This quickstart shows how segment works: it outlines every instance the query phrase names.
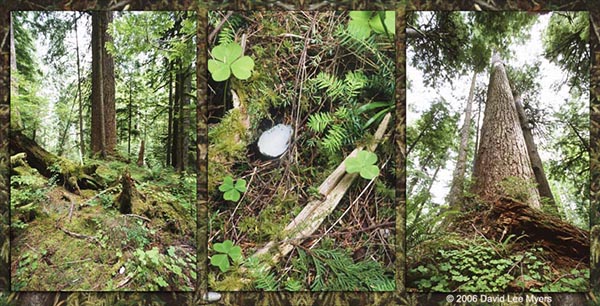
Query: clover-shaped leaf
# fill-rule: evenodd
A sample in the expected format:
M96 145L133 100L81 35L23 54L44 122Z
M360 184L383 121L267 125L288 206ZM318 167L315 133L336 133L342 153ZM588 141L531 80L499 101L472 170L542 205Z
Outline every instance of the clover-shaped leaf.
M211 264L218 267L222 272L226 272L230 266L229 257L235 262L241 262L243 259L241 248L240 246L235 246L231 240L227 240L222 243L217 243L212 246L214 250L220 253L212 256L211 259Z
M386 29L389 36L395 34L395 11L386 11L384 12L377 12L373 15L369 21L369 24L373 30L377 33L382 34L386 33Z
M227 254L217 254L212 256L210 261L211 265L219 267L219 269L223 272L229 271L228 270L230 266L229 260Z
M251 72L254 67L254 61L248 56L242 56L242 48L238 43L232 42L228 44L222 44L214 47L211 53L213 59L208 60L208 68L214 80L218 82L227 80L232 74L237 78L241 80L247 79L251 76Z
M364 151L359 151L355 157L348 158L345 162L346 172L349 173L354 173L359 172L362 177L369 180L374 178L379 175L379 168L375 164L377 161L377 155L371 152L362 150Z
M247 190L246 183L245 179L239 179L234 183L233 179L230 175L224 178L223 183L219 186L219 190L223 193L223 198L230 201L237 202L240 198L242 193Z
M365 39L370 36L371 32L373 31L380 34L386 33L386 28L388 35L395 35L395 12L393 11L378 12L368 11L353 11L349 13L350 19L351 19L348 24L348 32L357 39Z
M348 30L350 34L359 39L364 39L369 36L371 32L371 28L369 24L369 19L371 18L372 12L368 11L350 11L349 15L351 19L348 24Z

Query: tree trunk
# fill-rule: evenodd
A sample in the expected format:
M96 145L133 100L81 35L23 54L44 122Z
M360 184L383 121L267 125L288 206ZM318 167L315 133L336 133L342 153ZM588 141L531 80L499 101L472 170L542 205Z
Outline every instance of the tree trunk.
M175 87L173 100L173 104L172 137L171 164L176 170L179 166L180 162L179 157L180 138L179 131L179 123L181 115L180 113L181 93L181 86L182 82L181 75L178 71L175 75ZM175 65L179 68L179 63Z
M506 237L510 234L514 234L518 236L528 234L522 239L530 245L538 245L550 252L547 256L559 256L572 259L576 261L588 262L590 259L590 233L566 222L561 220L555 216L547 214L540 214L537 209L533 209L524 203L522 203L505 198L501 198L495 202L493 209L486 215L484 223L488 225L484 231L486 237L495 239L500 242L502 236Z
M113 19L110 11L92 12L92 122L91 135L92 139L91 148L93 153L99 153L104 157L108 154L114 154L116 146L116 125L114 75L114 61L111 55L107 51L104 44L112 39L107 32L108 23Z
M475 152L478 152L479 144L480 125L481 107L481 99L478 99L478 109L477 113L476 126L475 131L476 129L475 142ZM472 162L472 166L473 168L472 172L475 173L476 171L476 162L477 154L474 154Z
M190 140L188 136L190 127L190 96L189 94L191 90L191 66L188 66L184 71L184 77L182 96L182 101L181 112L182 116L181 123L180 135L181 139L181 146L180 150L181 158L181 170L187 169L189 162L189 148Z
M128 155L128 160L130 159L131 151L131 137L132 117L132 90L133 92L132 85L132 80L130 76L129 93L128 114L128 152L127 157Z
M167 70L169 75L168 86L169 101L168 112L168 125L166 146L167 150L166 151L166 158L165 165L172 165L172 156L171 154L172 150L173 128L173 109L174 105L173 98L173 75L172 71L173 67L172 63L168 62L166 66L167 66Z
M13 22L13 26L10 27L10 55L11 53L10 62L10 68L12 72L17 72L16 51L14 37L14 20ZM10 108L11 115L9 119L11 128L19 130L23 128L21 117L18 108L16 108L13 102ZM10 93L13 97L17 95L19 87L16 76L16 73L10 73Z
M76 13L74 12L73 16L74 20L75 41L77 70L78 79L77 83L78 89L77 96L78 94L78 112L79 134L79 138L80 160L81 164L83 164L83 158L85 155L85 147L83 129L83 104L81 96L82 93L81 88L81 73L79 53L78 40L78 33Z
M27 162L31 167L37 169L40 174L49 178L55 175L59 175L59 179L70 190L76 192L81 188L99 189L100 184L93 179L90 174L94 173L95 169L81 167L66 159L63 159L47 151L35 142L24 135L19 131L11 131L10 136L10 148L13 154L21 152L25 152Z
M136 192L133 179L131 177L130 173L126 170L122 176L121 179L122 190L116 200L119 205L119 211L123 214L132 214L133 199Z
M144 165L145 143L144 139L143 141L142 139L138 155L137 164L140 167Z
M464 122L461 131L461 142L458 151L458 155L453 175L452 185L447 198L448 205L453 209L460 209L461 204L463 197L465 172L466 170L467 149L471 125L472 102L473 98L476 79L476 73L474 70L468 98L466 102Z
M537 147L534 141L529 122L522 104L520 94L515 94L515 104L528 153L529 158L531 162L532 168L537 184L538 191L541 198L546 198L549 203L548 204L549 211L553 213L557 216L560 216L558 209L551 190L549 183L545 174L542 162L538 152Z
M492 61L493 65L488 88L486 105L482 127L480 146L477 153L476 168L474 175L475 183L472 191L483 200L494 202L499 196L506 195L509 191L504 189L501 184L505 180L513 180L519 186L528 186L524 184L535 182L523 135L518 118L514 101L504 67L497 54L495 54ZM539 195L536 186L527 187L524 201L532 207L540 209Z

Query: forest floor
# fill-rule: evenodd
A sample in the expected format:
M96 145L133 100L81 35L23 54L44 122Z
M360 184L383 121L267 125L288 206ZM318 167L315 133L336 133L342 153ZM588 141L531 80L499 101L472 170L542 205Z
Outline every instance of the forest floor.
M408 277L409 290L413 292L433 291L442 292L587 292L589 288L589 273L590 247L588 231L578 228L555 216L532 208L520 201L509 198L501 198L489 207L482 206L473 211L462 213L454 218L455 222L448 227L448 231L439 237L422 243L413 248L408 255Z
M196 277L196 244L195 240L196 222L195 192L196 184L195 175L183 175L164 169L149 169L114 161L100 165L96 171L107 186L102 190L81 190L80 194L71 193L53 179L47 179L31 168L28 174L12 175L11 195L12 221L11 260L12 290L108 291L119 290L135 291L172 290L193 290ZM115 200L121 191L120 176L125 169L129 170L138 192L134 200L131 214L121 214Z

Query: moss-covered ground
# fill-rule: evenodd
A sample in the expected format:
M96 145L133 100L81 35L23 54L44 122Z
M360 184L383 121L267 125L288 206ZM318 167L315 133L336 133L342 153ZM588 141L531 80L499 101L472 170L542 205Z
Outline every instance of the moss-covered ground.
M196 219L196 179L195 174L179 174L167 169L148 169L115 161L99 165L96 175L106 186L101 190L82 189L80 194L72 193L52 179L45 178L32 169L12 176L11 191L11 264L12 290L43 291L144 291L167 290L182 291L193 290L196 282L196 245L195 241ZM122 189L118 179L126 169L130 172L138 192L133 201L133 214L125 215L120 213L115 200Z

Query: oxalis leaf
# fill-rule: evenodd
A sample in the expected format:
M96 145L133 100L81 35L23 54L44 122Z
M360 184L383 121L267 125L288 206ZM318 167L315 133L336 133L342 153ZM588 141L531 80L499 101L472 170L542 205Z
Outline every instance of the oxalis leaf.
M355 157L348 158L345 162L346 170L347 173L354 173L358 172L364 178L369 180L374 178L379 175L379 168L375 165L374 165L377 161L377 155L371 152L362 150L364 151L359 151Z
M229 260L227 254L216 254L211 257L211 265L219 267L219 268L222 272L226 272L229 270L230 266Z
M244 80L249 78L254 67L254 62L252 58L248 56L242 56L242 48L238 43L232 42L233 43L219 45L213 48L211 54L213 58L208 61L208 69L213 79L218 82L227 80L232 74L237 78L241 80Z
M219 190L223 193L223 198L230 201L237 202L241 197L241 193L247 191L246 182L244 179L239 179L234 183L233 179L230 175L224 178L223 183L219 186Z

